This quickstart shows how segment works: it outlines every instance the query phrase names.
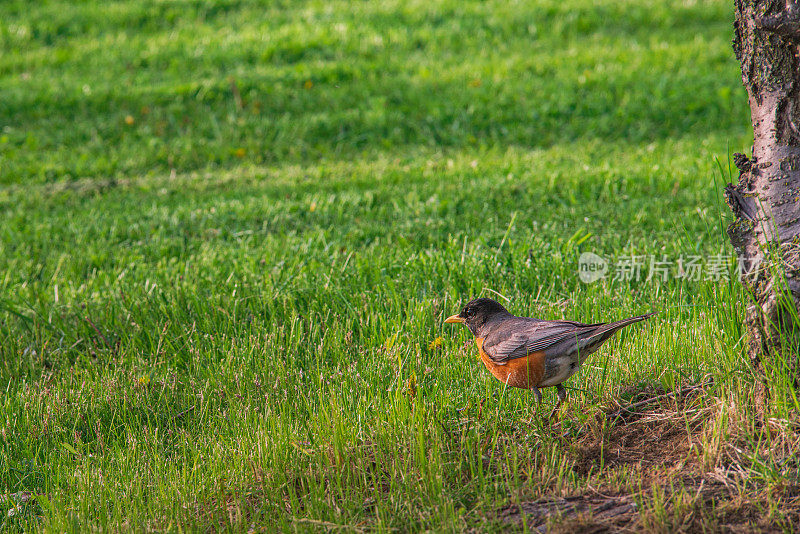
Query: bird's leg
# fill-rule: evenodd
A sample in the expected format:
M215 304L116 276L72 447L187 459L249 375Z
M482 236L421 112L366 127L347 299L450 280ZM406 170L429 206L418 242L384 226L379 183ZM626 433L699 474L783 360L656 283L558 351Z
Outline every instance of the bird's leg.
M541 405L542 399L542 394L540 390L536 387L532 387L531 390L536 398L537 402L537 407L536 411L538 411L539 406Z
M567 396L567 391L561 383L556 386L557 390L558 401L550 414L549 419L553 419L557 414L558 410L563 402Z

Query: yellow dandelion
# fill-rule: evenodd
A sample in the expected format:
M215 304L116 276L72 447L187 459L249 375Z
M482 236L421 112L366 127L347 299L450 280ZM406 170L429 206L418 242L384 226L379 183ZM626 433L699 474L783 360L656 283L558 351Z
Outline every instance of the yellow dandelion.
M415 399L417 391L417 383L415 374L412 374L407 380L405 386L405 394L409 396L413 402L414 398Z
M437 337L428 344L428 349L431 350L435 350L441 348L443 344L443 338L441 337Z

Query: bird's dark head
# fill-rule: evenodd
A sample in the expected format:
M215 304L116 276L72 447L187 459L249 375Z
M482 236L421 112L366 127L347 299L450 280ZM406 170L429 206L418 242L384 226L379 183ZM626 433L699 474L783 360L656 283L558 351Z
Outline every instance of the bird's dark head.
M470 301L459 314L449 317L444 321L447 323L465 323L474 336L480 337L480 330L485 324L490 323L494 320L511 315L500 303L488 298L478 298Z

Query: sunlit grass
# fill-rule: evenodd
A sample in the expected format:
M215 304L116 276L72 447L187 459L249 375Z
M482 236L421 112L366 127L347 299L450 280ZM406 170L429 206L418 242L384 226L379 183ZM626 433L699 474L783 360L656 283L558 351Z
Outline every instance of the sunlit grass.
M640 469L576 471L573 444L605 429L594 416L638 388L669 389L713 375L716 388L701 408L714 419L698 457L711 466L722 457L723 420L743 421L741 435L750 435L744 406L751 378L743 354L741 290L735 280L579 282L577 256L587 250L611 257L733 254L726 243L720 190L728 176L727 155L749 143L746 101L730 46L732 9L725 2L667 3L644 7L635 2L439 3L259 2L140 2L5 4L0 8L0 359L0 494L28 491L40 496L31 512L5 521L5 528L23 528L27 520L48 531L213 529L318 530L340 525L352 530L453 531L499 527L494 511L506 504L603 484L637 492ZM660 309L650 322L627 329L592 358L573 380L559 431L540 421L529 393L505 389L482 369L465 331L441 323L472 296L497 296L519 314L600 322ZM697 502L678 490L672 495L641 493L646 526L668 528ZM787 478L766 461L759 472L772 484Z

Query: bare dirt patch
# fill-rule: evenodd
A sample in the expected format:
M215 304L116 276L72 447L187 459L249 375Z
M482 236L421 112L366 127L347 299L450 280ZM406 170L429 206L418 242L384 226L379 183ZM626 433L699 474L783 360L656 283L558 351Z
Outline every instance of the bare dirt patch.
M630 524L636 512L636 503L627 496L580 495L571 497L555 499L545 499L508 506L500 511L499 518L504 521L522 524L523 519L529 527L542 532L547 531L552 519L560 520L573 519L570 530L577 533L602 532L615 528L624 528Z
M611 468L627 465L643 467L661 467L681 469L695 462L690 452L692 438L686 428L680 421L655 419L634 422L615 427L599 436L591 438L575 447L576 459L575 470L582 474L587 474L592 470L596 471L600 468Z

